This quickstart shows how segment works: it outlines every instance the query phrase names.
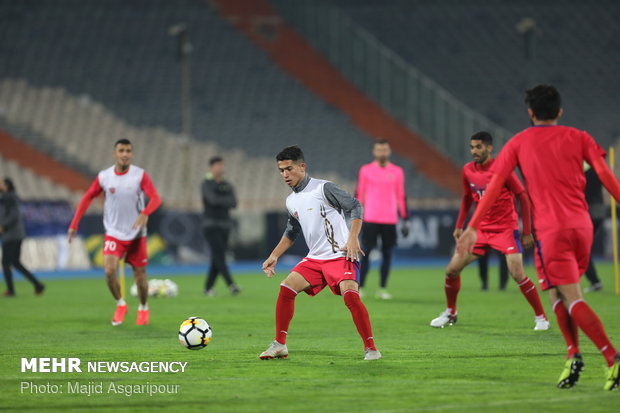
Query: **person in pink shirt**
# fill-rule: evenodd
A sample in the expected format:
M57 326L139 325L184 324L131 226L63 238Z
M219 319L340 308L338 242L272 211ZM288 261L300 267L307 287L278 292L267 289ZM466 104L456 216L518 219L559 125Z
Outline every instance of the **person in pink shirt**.
M386 290L392 257L392 252L397 240L396 228L399 218L407 219L407 213L406 196L404 186L404 173L402 168L390 162L391 149L389 144L386 140L380 139L375 142L373 150L374 161L364 165L360 168L356 195L364 207L362 241L362 246L366 254L361 260L360 287L364 286L367 273L369 269L369 259L370 251L376 247L378 237L381 236L382 261L380 271L380 289L377 293L377 297L383 299L391 299L392 297ZM407 235L409 228L402 226L403 236Z

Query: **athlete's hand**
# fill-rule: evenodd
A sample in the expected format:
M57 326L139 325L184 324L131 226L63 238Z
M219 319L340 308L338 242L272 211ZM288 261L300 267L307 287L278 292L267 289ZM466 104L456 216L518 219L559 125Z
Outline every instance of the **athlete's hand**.
M468 226L467 228L462 234L457 241L456 248L456 253L459 255L465 255L472 252L474 246L477 239L477 235L476 230Z
M532 234L526 234L528 235L523 235L521 240L522 244L522 245L525 249L529 249L533 247L534 243L535 243L534 238Z
M73 228L69 228L68 231L67 235L68 243L70 244L74 235L76 231Z
M359 254L365 255L360 246L359 241L356 237L349 239L343 248L339 249L346 252L346 260L353 261L359 261Z
M401 234L403 238L407 238L410 232L408 225L406 220L403 220L403 221L400 228Z
M132 229L141 228L145 228L147 224L148 220L148 216L141 213L138 216L138 217L132 226Z
M269 256L267 260L265 260L262 266L262 269L264 273L265 273L267 277L272 278L275 273L275 267L277 263L278 259L277 258L273 256Z
M463 233L463 229L461 228L456 228L453 233L453 236L456 242L460 238Z

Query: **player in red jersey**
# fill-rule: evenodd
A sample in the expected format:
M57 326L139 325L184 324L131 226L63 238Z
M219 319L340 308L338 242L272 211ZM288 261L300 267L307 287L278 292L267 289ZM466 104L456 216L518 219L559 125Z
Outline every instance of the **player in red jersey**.
M526 92L526 101L533 126L515 135L502 149L494 166L494 175L487 189L486 194L457 244L457 254L467 256L476 243L476 230L499 195L506 179L512 174L515 167L519 166L532 201L534 224L536 232L536 266L542 289L548 291L558 323L568 347L568 357L558 382L558 388L570 388L576 384L584 365L579 349L578 329L582 330L594 343L603 355L609 368L604 390L612 390L619 387L620 356L608 338L600 319L584 300L580 285L580 278L587 268L593 236L593 229L584 195L585 179L583 169L584 160L593 167L605 187L616 200L620 202L620 184L605 162L605 152L588 133L577 129L558 125L558 121L563 113L560 94L555 87L548 85L539 85Z
M487 213L478 230L478 240L472 252L462 255L454 254L446 270L445 289L447 309L429 323L432 327L441 328L456 323L457 319L456 301L460 288L460 273L469 264L492 248L505 255L508 268L513 278L518 284L522 293L535 312L535 330L548 330L549 324L543 308L535 285L524 272L522 257L522 241L525 248L530 248L534 242L531 232L530 217L530 204L527 194L514 172L508 179L492 209ZM491 153L493 148L491 134L483 131L473 135L470 140L470 150L474 160L464 166L462 174L463 192L461 207L453 235L456 241L461 236L464 224L472 203L479 203L492 176L491 168L494 163ZM519 197L523 219L523 236L521 240L519 235L517 214L515 208L515 196Z
M149 311L147 303L148 287L146 276L146 267L148 262L146 244L146 226L149 215L155 211L161 203L159 196L147 173L143 169L131 164L133 157L133 148L129 139L119 139L114 146L115 165L100 172L80 201L73 219L68 230L68 238L69 244L77 230L79 222L93 199L103 192L105 193L104 214L105 239L104 244L104 270L108 286L117 303L117 307L111 323L115 326L121 324L127 311L127 305L121 294L117 273L118 262L125 255L126 262L132 266L140 301L136 325L147 325L149 321ZM144 194L151 200L145 208Z

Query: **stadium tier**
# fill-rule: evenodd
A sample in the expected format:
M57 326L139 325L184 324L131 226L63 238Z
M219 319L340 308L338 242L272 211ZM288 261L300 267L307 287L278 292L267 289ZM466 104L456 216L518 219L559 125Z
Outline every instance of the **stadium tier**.
M354 126L347 116L315 95L275 65L268 56L225 21L209 2L183 1L110 0L84 2L71 0L14 2L0 1L4 18L0 30L0 53L3 57L0 67L0 114L10 123L33 131L94 172L110 165L110 144L119 137L128 137L136 143L136 163L150 172L167 205L196 209L200 207L197 189L210 155L221 154L228 160L229 179L238 186L242 209L264 210L280 206L287 190L277 175L273 161L274 154L286 145L300 144L306 152L311 174L338 180L351 191L360 165L370 161L371 140ZM180 70L177 55L177 39L169 35L169 28L180 22L188 24L193 47L192 64L193 139L187 154L181 137ZM417 173L412 164L396 156L395 161L405 167L408 180L408 194L414 197L447 197L448 193Z
M82 194L76 191L72 191L64 186L56 184L56 183L44 176L37 174L12 160L4 157L0 153L0 177L12 177L20 197L30 199L65 199L77 203Z
M281 206L282 199L287 190L281 183L271 159L246 156L242 151L220 149L212 143L199 141L191 142L189 150L185 150L185 142L179 134L172 133L161 127L136 127L129 125L101 105L88 99L72 96L61 88L32 88L23 81L1 80L0 85L0 104L4 109L6 119L14 125L28 125L31 131L46 138L51 145L62 148L69 156L89 165L93 173L112 165L112 144L117 136L129 137L135 144L136 164L145 168L152 177L158 188L164 201L170 207L188 208L188 204L184 202L189 198L191 210L201 206L198 188L206 170L208 158L217 154L224 154L230 165L230 179L234 181L243 195L241 206L247 210ZM278 205L269 205L270 200L274 200ZM187 178L185 165L189 165ZM248 168L252 170L252 174L247 174ZM256 186L256 180L263 183Z
M524 90L536 83L552 83L560 89L566 103L563 123L587 130L604 146L614 143L620 135L620 119L615 115L620 89L616 68L620 65L620 48L617 40L620 36L620 3L612 0L601 0L585 2L556 0L543 2L532 0L513 2L502 1L452 0L437 1L417 0L334 0L329 2L338 6L379 41L419 69L463 102L514 133L530 124L523 105Z

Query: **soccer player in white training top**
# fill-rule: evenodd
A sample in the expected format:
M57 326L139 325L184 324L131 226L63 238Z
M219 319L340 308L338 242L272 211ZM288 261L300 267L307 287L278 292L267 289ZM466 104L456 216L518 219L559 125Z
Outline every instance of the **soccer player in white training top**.
M104 215L105 238L104 243L104 270L108 287L118 304L112 320L112 326L121 325L127 312L127 305L121 294L119 281L117 277L117 269L120 259L125 255L126 262L132 266L134 278L138 289L140 303L136 321L136 325L147 325L149 321L149 311L147 303L148 287L146 276L146 267L148 263L146 241L146 227L149 215L155 211L161 203L160 198L148 174L141 168L131 164L133 157L133 148L129 139L119 139L114 146L115 165L101 171L81 200L68 230L68 238L69 244L78 228L79 222L93 200L101 193L105 192ZM144 194L151 200L145 208Z
M276 336L274 341L259 357L263 359L283 358L288 356L286 341L289 325L294 313L294 304L296 296L302 291L311 296L318 294L325 286L329 287L335 295L342 295L364 344L365 355L364 360L375 360L381 358L381 354L375 347L370 321L366 308L359 298L359 254L363 254L358 239L362 224L362 207L358 200L329 181L312 178L305 173L306 166L303 153L298 146L284 148L276 157L278 168L283 179L293 191L285 201L289 215L286 229L280 241L262 266L264 273L271 278L275 273L275 267L280 256L292 245L301 231L309 248L308 255L298 264L281 284L276 307ZM344 217L343 212L351 213L351 230L348 229Z

